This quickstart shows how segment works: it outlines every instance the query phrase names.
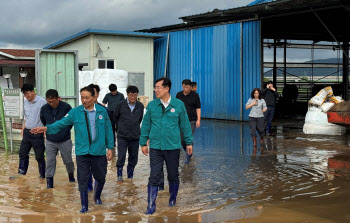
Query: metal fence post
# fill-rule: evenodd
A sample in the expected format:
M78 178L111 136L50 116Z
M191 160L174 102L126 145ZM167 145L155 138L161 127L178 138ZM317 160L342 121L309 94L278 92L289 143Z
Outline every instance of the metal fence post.
M6 153L8 149L7 134L6 129L5 116L3 104L2 94L2 90L0 86L0 110L2 126L4 139L4 145Z

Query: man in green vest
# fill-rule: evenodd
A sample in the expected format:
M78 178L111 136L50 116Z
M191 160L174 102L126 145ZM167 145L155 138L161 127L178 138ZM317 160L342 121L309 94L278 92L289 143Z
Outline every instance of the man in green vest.
M94 103L95 101L95 92L93 88L89 87L85 87L80 90L82 105L72 109L68 113L64 118L56 122L45 127L39 127L31 129L31 133L36 134L40 133L55 134L65 128L65 127L73 125L75 133L75 150L77 166L77 174L82 208L79 212L84 213L88 211L88 182L90 171L93 175L93 176L97 182L95 189L94 198L95 204L100 205L102 202L100 197L104 186L107 172L107 161L111 160L114 147L114 141L111 123L107 112L104 107ZM106 147L108 151L106 158Z
M179 187L179 170L178 172L181 144L181 140L180 133L183 132L188 154L192 154L192 136L191 127L185 107L182 101L170 96L171 82L169 78L161 78L156 81L154 90L157 98L149 103L147 107L147 111L142 122L140 142L141 148L144 155L150 155L150 175L148 185L148 204L146 214L153 214L156 209L156 204L155 204L162 174L164 160L166 164L168 176L170 197L169 202L169 206L174 206L176 202L176 199ZM149 140L150 151L148 150L147 141Z

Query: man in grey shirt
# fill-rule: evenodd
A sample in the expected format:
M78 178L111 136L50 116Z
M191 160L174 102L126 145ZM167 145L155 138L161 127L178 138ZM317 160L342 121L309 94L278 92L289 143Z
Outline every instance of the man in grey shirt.
M110 84L109 87L110 93L107 93L104 98L102 102L102 103L105 107L106 105L107 104L110 118L112 126L114 138L115 139L116 124L113 119L114 115L114 112L116 108L117 104L124 100L124 95L121 93L117 91L117 86L114 84Z
M25 83L21 89L22 92L25 98L24 103L24 116L25 118L21 134L23 138L21 142L19 153L19 164L18 173L24 175L27 173L29 162L29 153L32 147L33 147L36 159L38 163L40 178L45 178L45 154L44 134L35 134L30 133L30 130L36 127L44 127L40 119L40 111L42 106L46 104L46 100L35 93L33 84Z

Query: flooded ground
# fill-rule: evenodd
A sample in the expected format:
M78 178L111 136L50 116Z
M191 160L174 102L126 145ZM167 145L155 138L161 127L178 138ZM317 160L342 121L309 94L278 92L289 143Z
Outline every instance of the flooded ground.
M149 216L143 215L147 205L147 182L149 174L149 159L140 152L134 180L124 180L123 184L116 184L116 156L109 164L106 184L102 194L103 206L96 206L92 201L93 194L89 193L89 213L80 215L80 200L77 183L68 183L68 177L60 157L58 157L58 166L53 189L46 189L46 181L38 178L37 164L32 154L30 158L30 166L26 176L9 181L9 176L16 175L18 164L18 154L0 154L0 222L31 222L35 223L46 222L350 222L350 189L350 157L349 136L307 136L302 133L302 121L292 120L277 120L274 134L265 138L265 148L254 150L247 123L203 120L201 128L196 130L194 141L194 159L187 165L180 164L180 188L176 206L172 208L168 207L169 194L167 184L164 191L158 194L156 214Z

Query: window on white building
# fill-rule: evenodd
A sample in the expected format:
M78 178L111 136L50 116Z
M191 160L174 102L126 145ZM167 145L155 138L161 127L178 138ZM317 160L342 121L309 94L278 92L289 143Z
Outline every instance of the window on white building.
M115 69L115 60L113 59L98 59L98 69Z

